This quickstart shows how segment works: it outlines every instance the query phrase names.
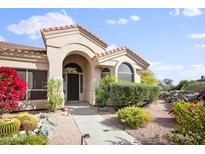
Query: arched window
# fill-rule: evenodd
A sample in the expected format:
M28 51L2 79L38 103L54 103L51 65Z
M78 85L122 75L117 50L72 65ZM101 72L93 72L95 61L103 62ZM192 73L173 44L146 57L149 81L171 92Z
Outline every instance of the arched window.
M70 63L64 66L64 70L70 73L82 73L82 71L81 67L77 64L74 63Z
M118 79L121 80L126 80L132 82L134 81L134 75L133 70L130 65L126 63L123 63L119 66L118 71Z
M103 68L101 72L101 78L105 77L106 75L110 75L110 71L109 68Z

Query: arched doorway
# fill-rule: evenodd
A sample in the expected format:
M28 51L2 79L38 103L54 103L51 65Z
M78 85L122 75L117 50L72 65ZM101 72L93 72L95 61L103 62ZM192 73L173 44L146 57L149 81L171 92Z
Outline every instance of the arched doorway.
M74 63L69 63L64 66L64 72L66 73L67 87L67 101L75 101L79 100L79 96L81 91L82 91L83 83L83 73L81 68L78 64Z
M66 57L63 62L63 83L65 99L65 103L68 102L66 103L73 101L83 101L90 102L91 86L92 86L91 81L92 83L91 76L91 67L90 63L87 58L86 58L82 55L75 53L73 54L71 54Z

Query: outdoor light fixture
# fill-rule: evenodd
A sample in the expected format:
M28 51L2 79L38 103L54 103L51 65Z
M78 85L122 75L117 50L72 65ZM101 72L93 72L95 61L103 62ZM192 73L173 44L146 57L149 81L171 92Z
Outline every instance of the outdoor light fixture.
M125 119L121 119L121 123L123 124L123 130L125 130L126 123Z
M81 136L81 145L83 145L83 142L85 138L90 138L90 135L88 134L84 134L82 135Z

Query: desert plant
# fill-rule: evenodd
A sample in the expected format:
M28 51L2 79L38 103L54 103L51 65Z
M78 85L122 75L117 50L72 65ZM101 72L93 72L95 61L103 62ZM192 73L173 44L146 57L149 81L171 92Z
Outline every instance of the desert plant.
M175 118L179 125L179 126L172 131L170 136L173 142L177 144L194 144L192 145L201 144L205 144L205 117L205 103L203 102L193 102L195 103L189 102L176 102L173 107L173 108L170 112L174 118Z
M0 120L0 137L10 136L16 133L18 133L20 126L21 122L17 119L13 118L10 119Z
M107 103L109 98L109 94L110 88L113 82L114 83L116 80L116 76L114 75L107 75L105 76L101 79L99 87L96 88L96 104L101 107L104 107Z
M44 136L40 135L28 135L24 136L10 137L6 137L0 138L0 145L47 145L48 143L48 141Z
M49 110L53 112L60 108L60 106L63 102L62 91L62 84L61 80L50 78L48 81L48 104Z
M21 125L20 128L21 130L25 130L26 132L35 130L37 128L38 118L35 116L31 114L25 113L21 113L17 115L12 118L15 118L21 121Z
M205 90L205 83L193 82L190 83L190 84L185 87L187 88L183 88L186 90L191 91L201 92Z
M150 113L141 108L134 106L128 106L130 107L126 107L122 109L118 110L117 114L120 119L124 119L127 125L132 128L136 128L145 126L146 123L147 125L147 123L152 121L152 117Z
M141 83L151 85L156 86L159 82L156 78L153 72L151 71L153 70L148 69L144 71L141 77Z
M134 105L138 106L142 106L148 103L150 103L157 100L160 92L159 88L160 87L147 85L134 83L121 81L117 83L113 83L111 86L110 94L109 94L112 105L120 107L121 106Z
M20 77L15 70L13 70L9 68L4 67L0 67L0 114L6 112L10 112L17 109L19 105L19 101L23 99L27 88L27 86L26 82L22 79Z

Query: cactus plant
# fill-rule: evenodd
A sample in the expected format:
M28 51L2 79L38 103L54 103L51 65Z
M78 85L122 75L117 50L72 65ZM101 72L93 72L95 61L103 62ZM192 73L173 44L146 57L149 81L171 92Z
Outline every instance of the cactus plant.
M7 136L11 136L13 134L17 133L19 130L21 122L17 119L13 118L10 119L0 120L0 136L2 137Z
M20 129L23 130L28 131L26 132L31 131L33 131L37 128L38 118L35 116L31 114L25 113L21 113L16 116L13 117L16 118L20 120L21 121L21 125Z
M37 127L37 122L38 122L37 118L30 118L32 119L22 121L22 123L21 124L23 129L28 132L29 131L34 131Z

